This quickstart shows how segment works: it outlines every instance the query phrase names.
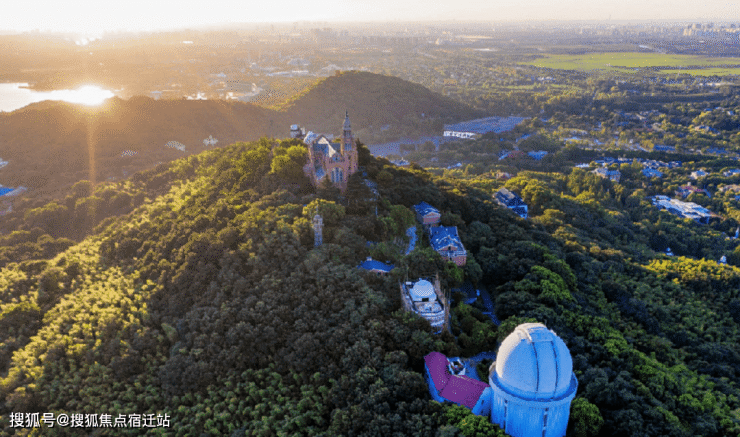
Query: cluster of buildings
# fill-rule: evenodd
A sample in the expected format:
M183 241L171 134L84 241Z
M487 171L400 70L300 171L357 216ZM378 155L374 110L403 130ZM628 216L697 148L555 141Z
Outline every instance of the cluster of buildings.
M473 378L463 375L455 361L438 352L432 352L425 357L425 376L432 398L440 402L450 402L469 408L475 414L490 417L491 422L498 424L507 434L516 437L562 437L566 432L571 403L577 391L578 382L573 372L572 358L566 345L555 333L539 323L527 323L519 325L501 344L495 360L489 370L488 384Z
M659 170L664 168L671 169L681 167L682 163L678 161L665 162L657 160L638 158L631 159L625 158L616 158L606 157L595 160L594 162L602 166L592 171L603 178L607 178L615 182L619 182L621 178L621 173L618 169L612 170L607 167L613 164L621 165L622 164L632 164L634 161L640 163L643 167L642 173L646 178L663 177L663 172ZM591 167L587 164L580 164L575 167L582 168L586 168Z
M457 266L465 266L467 258L467 253L462 243L458 234L457 227L449 227L439 226L441 218L441 213L435 208L426 202L422 202L414 206L417 219L423 226L425 230L428 234L431 246L436 251L444 258L455 263Z
M708 224L712 218L718 218L718 216L709 210L693 202L684 202L676 199L672 199L664 195L658 195L651 198L650 199L653 205L661 210L665 210L682 218L689 218L701 224Z

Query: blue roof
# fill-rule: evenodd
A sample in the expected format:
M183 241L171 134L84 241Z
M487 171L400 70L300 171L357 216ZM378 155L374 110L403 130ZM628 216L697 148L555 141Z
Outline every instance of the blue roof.
M459 250L463 250L463 247L458 235L457 228L456 226L449 227L440 226L436 227L430 228L430 243L435 250L438 251L450 245L454 246Z
M4 187L0 187L0 196L2 196L14 190L13 188Z
M439 213L439 211L435 208L429 204L423 201L413 207L418 214L424 216L430 213Z
M358 267L369 271L376 270L382 271L388 273L393 269L394 265L389 265L379 261L375 260L369 259L360 264Z

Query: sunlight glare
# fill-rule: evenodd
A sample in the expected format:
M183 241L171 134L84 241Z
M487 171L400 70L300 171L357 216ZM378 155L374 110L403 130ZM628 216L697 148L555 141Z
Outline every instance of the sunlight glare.
M94 106L102 104L104 100L113 97L114 93L94 85L86 85L74 90L64 90L52 91L50 100L61 100L72 103L85 104L83 105Z

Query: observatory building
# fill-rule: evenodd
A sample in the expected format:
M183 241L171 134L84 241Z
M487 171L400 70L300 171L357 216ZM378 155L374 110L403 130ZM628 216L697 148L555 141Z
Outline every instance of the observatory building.
M490 366L488 387L483 390L471 381L458 386L467 393L457 393L453 396L446 396L445 387L452 376L445 367L434 365L440 354L435 351L425 357L427 378L433 398L446 400L471 408L475 414L489 415L492 422L498 424L505 432L513 437L562 437L566 432L571 402L575 396L578 384L572 369L572 358L564 342L551 330L539 323L526 323L520 325L501 343L495 362ZM477 400L471 400L469 395L477 395Z

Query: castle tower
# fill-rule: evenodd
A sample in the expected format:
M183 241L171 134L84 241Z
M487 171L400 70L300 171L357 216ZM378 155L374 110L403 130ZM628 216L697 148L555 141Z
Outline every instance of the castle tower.
M321 246L323 243L323 238L322 234L323 228L323 221L322 217L318 213L318 208L317 213L313 218L314 240L314 246L317 247Z
M343 126L343 131L341 147L341 152L343 156L347 156L345 154L353 149L353 138L350 121L348 115L348 111L346 111L345 116L345 120Z
M489 385L492 390L491 421L498 424L505 432L513 437L541 436L546 437L563 437L566 431L571 403L576 393L578 382L572 370L572 358L565 344L555 333L539 323L526 323L520 325L502 342L495 361L490 368Z

